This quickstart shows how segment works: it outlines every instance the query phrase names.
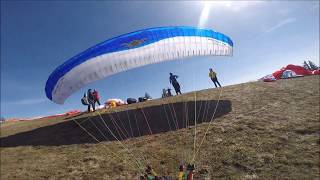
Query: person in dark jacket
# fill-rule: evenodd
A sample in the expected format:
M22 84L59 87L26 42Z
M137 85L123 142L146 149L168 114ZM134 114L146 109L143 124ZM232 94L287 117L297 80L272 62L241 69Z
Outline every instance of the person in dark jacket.
M209 70L209 76L213 82L216 88L217 88L217 83L219 86L220 88L221 86L217 78L217 76L216 71L215 73L211 67Z
M94 112L95 110L95 103L93 94L91 89L88 89L87 96L89 104L88 107L88 112L90 112L90 105L92 108Z
M177 75L173 75L171 72L170 75L169 80L170 82L173 86L177 95L180 94L182 94L180 90L180 86L177 80L178 76Z

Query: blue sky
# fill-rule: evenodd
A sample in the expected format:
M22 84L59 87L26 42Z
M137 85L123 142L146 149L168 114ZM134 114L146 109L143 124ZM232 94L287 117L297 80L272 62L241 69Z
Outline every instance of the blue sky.
M217 72L221 85L228 85L255 80L280 68L290 63L299 65L305 60L311 60L319 64L319 1L299 1L291 2L275 1L271 2L263 1L218 2L182 1L147 2L141 1L120 2L94 1L60 1L56 2L42 1L1 1L1 116L6 118L17 117L29 117L47 115L59 113L74 109L83 110L87 108L80 104L80 99L87 88L94 88L99 90L103 101L112 98L140 97L147 91L152 97L160 97L162 88L170 86L168 79L169 72L179 75L179 81L184 92L209 88L214 86L208 77L208 67L214 67ZM204 57L190 58L183 61L175 61L146 66L115 75L89 85L70 96L64 105L57 105L47 99L44 90L46 81L51 72L58 66L71 57L92 46L109 38L140 29L163 26L198 26L212 29L227 35L234 41L234 57Z

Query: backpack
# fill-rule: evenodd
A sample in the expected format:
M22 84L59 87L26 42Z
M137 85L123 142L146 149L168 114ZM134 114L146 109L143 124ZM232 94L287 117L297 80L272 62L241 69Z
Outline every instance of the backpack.
M89 103L87 97L83 97L81 100L82 104L85 105L89 105Z
M132 104L137 102L137 100L133 98L128 98L127 101L128 104Z

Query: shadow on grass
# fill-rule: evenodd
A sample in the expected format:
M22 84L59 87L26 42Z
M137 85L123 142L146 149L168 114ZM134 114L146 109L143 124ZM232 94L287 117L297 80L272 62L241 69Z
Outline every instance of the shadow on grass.
M88 133L95 137L98 141L112 141L117 139L122 140L129 138L177 130L185 127L194 125L196 116L197 124L204 122L209 122L214 115L213 119L225 115L231 111L231 102L227 100L220 100L217 108L216 109L217 101L215 100L211 100L209 101L198 101L180 102L147 107L124 111L106 114L102 114L102 117L98 116L87 118L75 119L87 132L82 129L72 120L59 123L52 125L39 128L29 131L20 133L6 137L1 138L1 147L32 146L53 146L77 144L90 143L97 143Z

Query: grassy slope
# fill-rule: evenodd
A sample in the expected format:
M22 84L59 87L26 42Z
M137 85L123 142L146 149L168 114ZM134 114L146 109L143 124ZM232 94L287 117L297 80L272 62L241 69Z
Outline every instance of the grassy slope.
M198 179L215 179L219 178L246 179L272 179L276 178L303 179L310 179L319 178L320 131L319 110L319 76L315 76L286 80L282 80L272 83L256 82L224 87L222 92L221 99L232 101L232 110L229 114L215 119L196 159ZM104 142L97 144L80 144L60 146L22 146L6 148L1 148L1 179L133 179L139 166L135 164L134 159L140 159L141 164L148 163L152 164L158 173L174 176L177 172L177 167L180 161L189 159L192 154L194 129L190 128L177 131L125 140L124 144L131 149L135 158L126 159L131 155L118 142ZM37 120L29 122L4 123L1 128L1 137L7 136L63 121L68 121L63 119L55 120ZM219 89L197 91L197 99L219 99ZM164 100L171 102L192 100L195 93L189 93ZM203 136L208 123L197 126L198 145ZM148 106L156 104L161 104L163 100L155 100L149 102L133 105L127 108L135 108L139 106ZM147 159L142 161L143 156ZM117 158L120 154L121 158Z

